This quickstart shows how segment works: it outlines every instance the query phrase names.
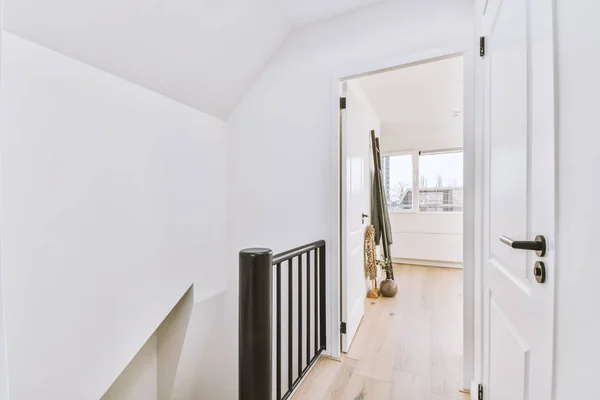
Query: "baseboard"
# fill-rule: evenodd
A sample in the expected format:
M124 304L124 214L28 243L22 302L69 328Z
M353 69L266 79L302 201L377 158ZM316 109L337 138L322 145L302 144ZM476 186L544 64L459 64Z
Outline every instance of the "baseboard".
M423 266L437 267L448 268L462 269L464 265L460 262L455 262L432 260L413 259L403 258L392 258L392 262L398 264L414 265Z
M329 355L321 353L320 358L321 358L337 362L341 363L343 362L345 357L344 353L341 353L341 355L339 358L333 357Z

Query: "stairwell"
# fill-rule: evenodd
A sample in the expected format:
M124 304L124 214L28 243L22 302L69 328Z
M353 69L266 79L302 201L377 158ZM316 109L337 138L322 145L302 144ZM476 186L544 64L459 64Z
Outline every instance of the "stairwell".
M100 400L180 400L203 399L221 399L223 379L226 375L223 360L221 356L224 343L220 339L223 329L222 313L225 302L225 293L218 294L198 302L194 302L193 288L190 288L115 381Z

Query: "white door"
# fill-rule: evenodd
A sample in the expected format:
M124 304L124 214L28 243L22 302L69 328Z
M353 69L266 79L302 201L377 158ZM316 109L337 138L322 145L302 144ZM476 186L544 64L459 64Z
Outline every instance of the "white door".
M370 213L370 130L375 129L372 116L369 108L365 106L362 92L356 82L343 83L347 108L341 111L342 157L342 269L342 320L346 325L346 334L342 334L342 352L348 351L364 314L364 302L367 290L364 268L364 234L365 228L370 222L370 218L362 216Z
M552 0L488 0L481 20L485 40L485 54L482 61L484 73L484 167L483 299L483 388L485 400L550 400L552 387L553 347L553 317L555 276L554 251L555 245L554 104L553 31ZM540 256L533 251L511 248L511 241L533 241L537 235L543 235L547 243L546 255ZM545 267L545 283L538 283L534 268L537 262L543 262ZM512 243L516 247L523 247L523 243Z

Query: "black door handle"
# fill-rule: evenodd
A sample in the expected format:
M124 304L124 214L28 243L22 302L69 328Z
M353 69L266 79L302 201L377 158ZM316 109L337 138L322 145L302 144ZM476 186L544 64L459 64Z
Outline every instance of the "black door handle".
M546 254L546 241L544 236L540 235L536 236L535 241L515 241L505 236L500 236L500 241L514 249L530 250L535 251L537 256L542 257Z
M364 224L364 219L368 217L368 215L364 213L362 213L362 224Z

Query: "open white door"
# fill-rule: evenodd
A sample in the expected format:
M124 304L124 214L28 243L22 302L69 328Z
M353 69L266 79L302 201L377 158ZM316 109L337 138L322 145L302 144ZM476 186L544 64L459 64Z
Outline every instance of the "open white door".
M485 38L485 53L483 57L485 121L484 134L484 154L483 259L483 397L488 400L548 400L552 398L553 340L555 217L554 112L553 21L552 0L488 0L483 15L482 27ZM524 243L515 241L534 241L537 235L545 236L547 250L543 256L533 251L516 248L538 245L534 242Z
M342 275L341 282L342 292L342 308L341 316L346 328L346 333L342 335L342 352L348 351L364 314L364 302L367 291L366 279L364 272L364 234L365 228L370 222L370 218L364 215L370 214L370 130L379 128L378 121L364 98L358 82L348 82L343 84L346 107L340 111L342 146Z

